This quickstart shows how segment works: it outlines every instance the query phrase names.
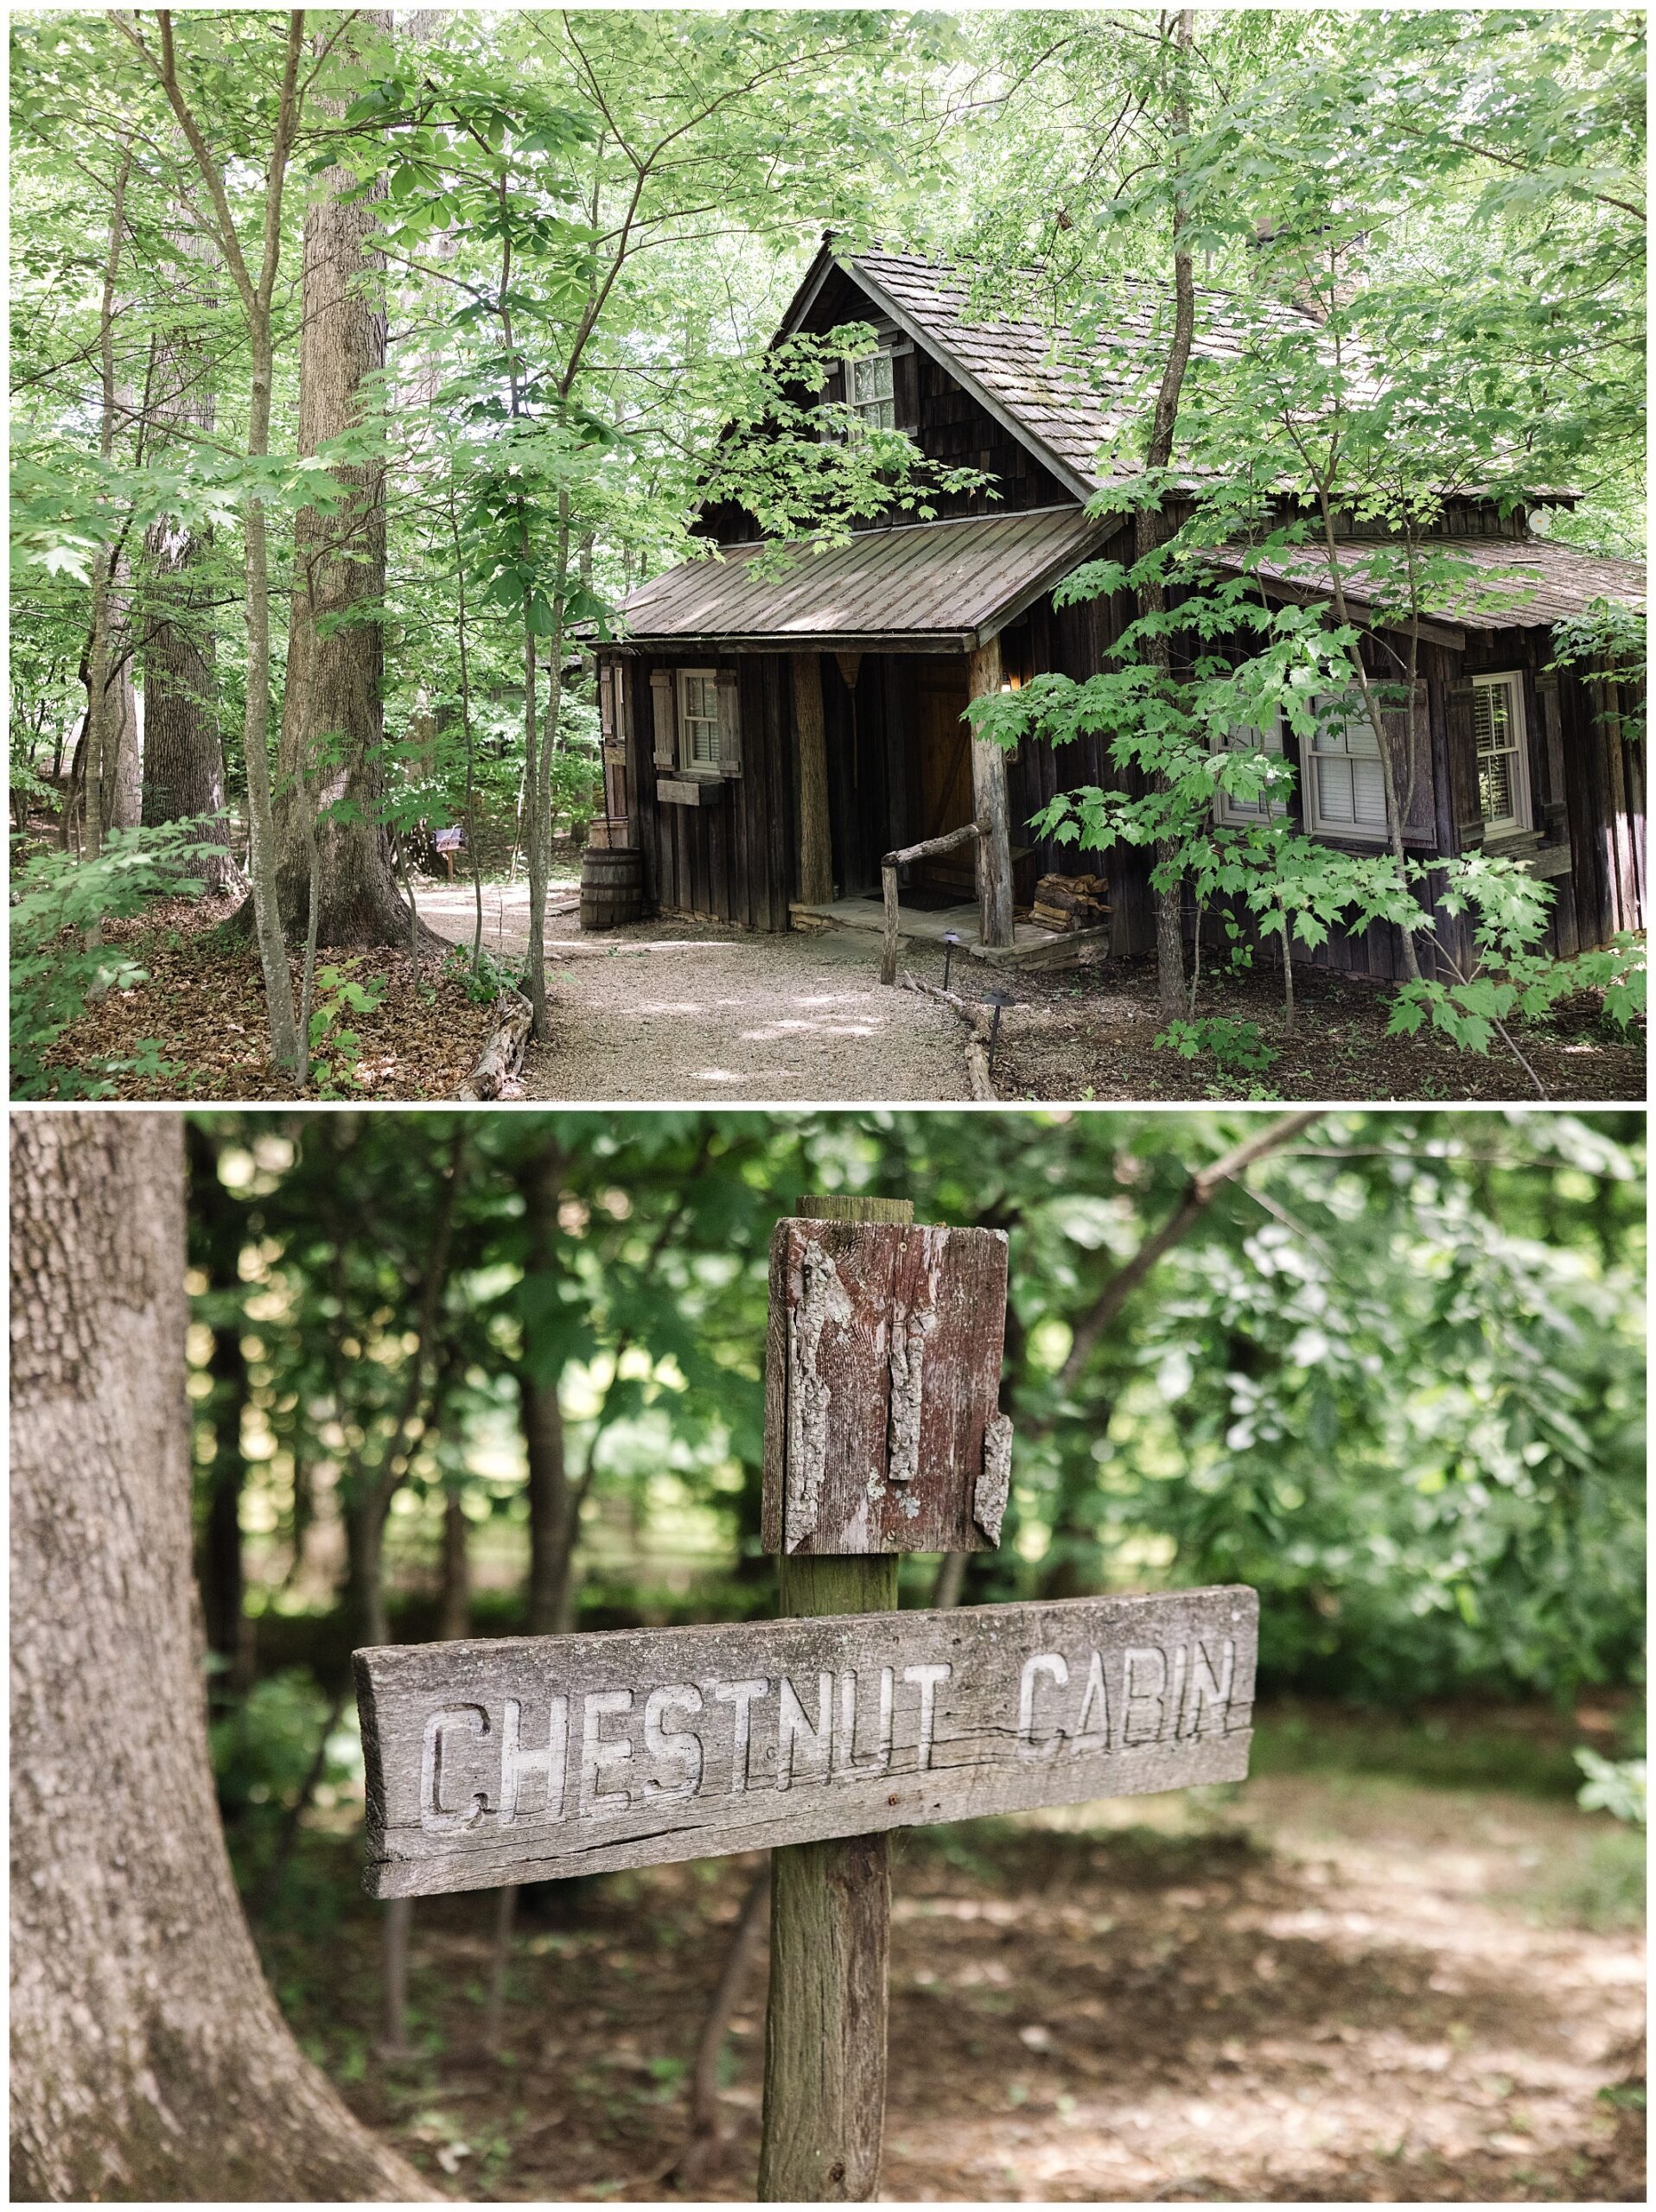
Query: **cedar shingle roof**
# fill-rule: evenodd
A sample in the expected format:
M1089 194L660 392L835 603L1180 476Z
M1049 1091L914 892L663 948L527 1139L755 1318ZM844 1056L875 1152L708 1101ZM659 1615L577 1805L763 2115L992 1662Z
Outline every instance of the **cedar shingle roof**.
M989 410L1034 445L1078 497L1085 499L1114 479L1097 467L1099 448L1118 437L1131 418L1142 417L1147 392L1131 390L1120 372L1121 355L1142 356L1151 394L1161 367L1158 349L1171 326L1172 287L1142 280L1124 283L1108 306L1108 334L1090 343L1074 329L1033 318L985 318L972 312L971 273L957 266L914 255L879 251L838 257L842 266L912 334L932 346ZM1240 358L1244 330L1231 311L1232 295L1212 288L1198 287L1194 353L1214 362ZM1286 308L1270 311L1283 327L1304 328L1305 318Z
M796 651L818 644L838 648L964 651L986 641L1105 541L1110 524L1091 520L1077 507L865 530L842 543L803 548L779 572L761 557L777 550L756 543L729 545L711 558L681 564L640 586L622 605L627 643Z
M1547 540L1446 539L1424 542L1422 551L1446 553L1471 563L1477 576L1447 587L1424 611L1472 632L1511 627L1541 627L1582 612L1595 599L1609 599L1643 610L1646 570L1637 562L1592 556L1572 546ZM1341 548L1341 578L1349 604L1364 610L1386 597L1385 583L1396 575L1400 548L1347 543ZM1260 577L1324 597L1333 593L1326 557L1320 547L1306 546L1251 562ZM1239 574L1244 566L1240 548L1228 559L1226 548L1210 557L1222 569ZM1383 563L1378 581L1367 573L1373 562ZM1394 606L1398 596L1394 584L1391 595Z

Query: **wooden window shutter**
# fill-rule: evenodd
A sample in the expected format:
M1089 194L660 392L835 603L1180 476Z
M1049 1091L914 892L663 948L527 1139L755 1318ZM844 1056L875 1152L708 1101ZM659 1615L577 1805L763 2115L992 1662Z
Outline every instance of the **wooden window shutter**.
M615 671L610 664L607 663L601 665L598 674L599 704L602 737L604 741L614 742L616 734L614 688Z
M673 770L677 766L677 744L674 675L672 671L657 669L651 673L653 714L653 760L658 769Z
M736 669L720 669L717 674L719 719L720 772L726 777L737 777L742 773L742 731L739 677Z
M1448 685L1446 709L1451 805L1457 852L1481 848L1485 833L1477 779L1476 746L1474 720L1474 686L1470 679L1459 679Z
M1383 710L1382 716L1398 786L1398 801L1404 809L1404 843L1434 845L1437 842L1436 798L1428 691L1424 679L1416 679L1412 715L1401 707Z

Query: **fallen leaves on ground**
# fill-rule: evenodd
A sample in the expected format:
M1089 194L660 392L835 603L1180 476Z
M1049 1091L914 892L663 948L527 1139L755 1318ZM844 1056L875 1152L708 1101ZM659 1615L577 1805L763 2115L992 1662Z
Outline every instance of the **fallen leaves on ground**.
M1297 1018L1293 1036L1285 1028L1279 976L1259 973L1203 980L1197 1015L1255 1022L1277 1058L1261 1073L1226 1075L1210 1054L1188 1060L1153 1042L1167 1025L1157 1012L1153 962L1107 961L1080 970L1002 970L993 980L1015 1002L1004 1010L992 1075L1003 1101L1188 1100L1258 1096L1286 1100L1530 1101L1538 1095L1522 1067L1499 1045L1487 1058L1460 1050L1428 1030L1411 1039L1385 1033L1393 992L1386 986L1320 969L1296 970ZM1518 1028L1519 1043L1553 1100L1643 1101L1646 1089L1643 1026L1621 1034L1606 1020L1594 995L1563 1002L1548 1020Z
M147 977L130 991L111 991L64 1033L49 1056L52 1065L80 1069L109 1082L111 1097L122 1100L279 1100L296 1096L292 1079L271 1061L262 973L252 933L239 934L223 925L238 902L232 894L162 902L131 922L108 925L106 940L123 946ZM385 986L379 1005L343 1017L360 1041L353 1074L309 1095L372 1101L446 1098L470 1074L490 1029L494 994L476 1003L466 991L464 956L423 958L417 966L406 949L375 948L319 952L318 968L354 962L347 972L356 984ZM303 967L296 957L291 963L296 1010Z
M1634 1925L1642 1838L1562 1799L1315 1769L1264 1774L1245 1786L894 1835L889 2094L881 2196L887 2201L1642 2202L1641 1949ZM756 1859L738 1858L537 1885L521 1891L500 2050L480 2042L496 1907L493 1894L421 1898L413 1908L410 2030L421 2057L398 2065L379 2058L379 1915L353 1887L354 1840L313 1834L304 1886L315 1926L267 1935L268 1967L294 2024L360 2115L469 2201L673 2201L691 2054ZM761 2113L767 1965L758 1957L736 2012L723 2075L727 2145L691 2194L751 2202ZM1616 1905L1608 1918L1590 1899L1606 1849L1616 1859Z

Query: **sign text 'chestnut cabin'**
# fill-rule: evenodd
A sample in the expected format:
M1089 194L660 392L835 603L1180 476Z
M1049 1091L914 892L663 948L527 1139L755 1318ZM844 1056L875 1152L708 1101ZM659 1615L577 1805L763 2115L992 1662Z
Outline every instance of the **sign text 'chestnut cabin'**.
M770 1851L771 1948L760 2199L866 2202L877 2191L884 2115L889 1909L887 1836L901 1827L1245 1778L1251 1743L1258 1601L1245 1586L899 1612L898 1554L996 1548L1011 1480L1011 1426L998 1405L1005 1320L1007 1238L999 1230L914 1226L908 1201L809 1198L773 1233L766 1369L763 1540L780 1560L777 1620L367 1649L354 1655L367 1784L368 1888L396 1899L763 1849Z

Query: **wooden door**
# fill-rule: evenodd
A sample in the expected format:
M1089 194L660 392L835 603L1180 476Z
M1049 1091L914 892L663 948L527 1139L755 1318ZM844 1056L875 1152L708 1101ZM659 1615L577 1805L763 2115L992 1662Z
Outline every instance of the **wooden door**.
M914 691L920 812L913 842L927 841L963 826L973 817L974 806L969 726L962 718L969 700L965 658L916 658ZM976 895L975 847L965 846L911 870L911 880L927 890L958 893L964 900Z

